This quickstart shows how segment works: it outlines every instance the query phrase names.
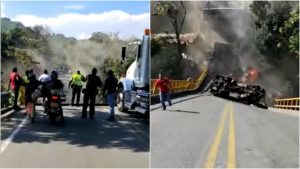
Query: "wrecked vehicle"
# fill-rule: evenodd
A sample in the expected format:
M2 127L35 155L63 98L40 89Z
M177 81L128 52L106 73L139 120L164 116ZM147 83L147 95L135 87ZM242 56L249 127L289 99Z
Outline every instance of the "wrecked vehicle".
M235 80L230 77L223 76L217 75L215 80L212 86L210 91L213 95L221 97L230 99L250 105L251 104L255 105L261 108L267 108L265 101L265 99L266 91L258 85L250 85L243 83L239 83Z

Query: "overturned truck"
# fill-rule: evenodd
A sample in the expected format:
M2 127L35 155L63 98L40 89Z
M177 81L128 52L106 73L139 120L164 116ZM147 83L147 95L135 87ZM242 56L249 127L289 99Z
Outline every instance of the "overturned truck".
M267 108L265 101L265 99L266 91L258 85L250 85L242 83L239 83L235 80L230 77L223 76L217 75L215 80L210 90L210 91L213 95L225 98L230 99L250 105L251 104L255 105L261 108Z

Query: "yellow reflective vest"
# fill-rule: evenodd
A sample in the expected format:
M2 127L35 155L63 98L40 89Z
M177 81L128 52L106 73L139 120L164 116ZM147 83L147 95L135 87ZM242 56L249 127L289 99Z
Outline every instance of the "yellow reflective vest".
M82 75L80 74L74 73L74 75L73 73L71 77L72 83L73 84L78 86L82 86Z

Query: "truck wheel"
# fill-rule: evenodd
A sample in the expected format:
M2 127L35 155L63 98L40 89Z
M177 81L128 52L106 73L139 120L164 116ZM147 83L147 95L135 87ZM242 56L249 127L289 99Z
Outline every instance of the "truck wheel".
M119 110L119 111L123 112L127 112L129 110L125 107L124 102L125 102L124 99L124 90L123 88L119 88L117 98L117 106Z

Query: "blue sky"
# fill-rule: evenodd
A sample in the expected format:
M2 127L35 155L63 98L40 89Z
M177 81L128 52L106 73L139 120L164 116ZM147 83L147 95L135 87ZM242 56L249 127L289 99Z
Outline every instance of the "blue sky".
M149 1L86 1L45 1L43 2L39 1L2 1L5 8L5 15L8 17L14 17L20 14L32 15L36 15L42 17L47 17L56 15L62 13L73 13L75 12L80 14L97 13L105 11L115 10L119 10L127 12L131 14L136 14L148 12L150 11Z
M93 32L115 33L119 33L119 37L124 38L137 37L141 37L144 29L150 27L150 5L149 1L43 1L1 1L1 16L8 17L12 20L21 22L26 26L30 26L41 25L47 27L51 32L64 34L65 36L78 38L79 39L88 39Z

